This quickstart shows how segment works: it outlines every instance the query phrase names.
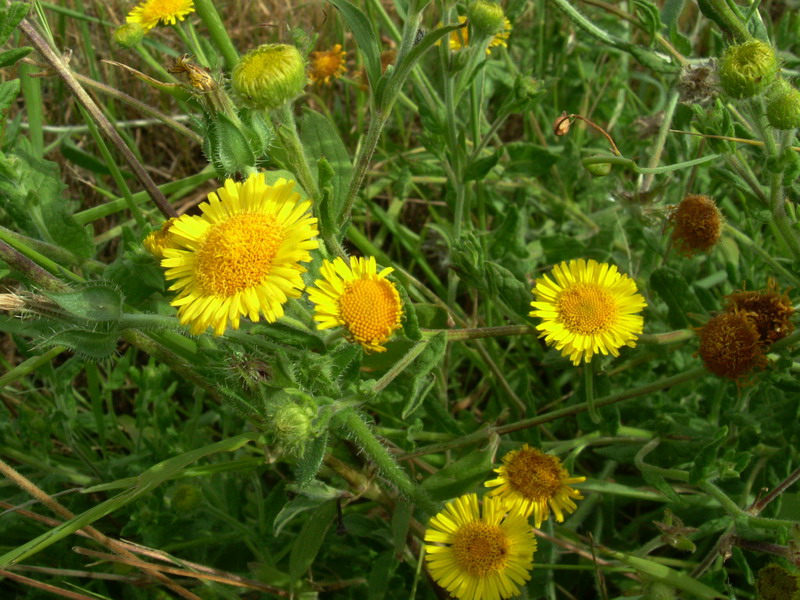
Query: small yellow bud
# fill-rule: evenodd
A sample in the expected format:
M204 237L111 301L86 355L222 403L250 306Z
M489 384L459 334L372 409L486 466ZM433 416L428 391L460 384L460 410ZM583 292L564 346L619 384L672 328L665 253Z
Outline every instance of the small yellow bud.
M788 82L780 79L769 93L768 98L766 111L768 122L773 128L781 130L790 130L800 127L800 92Z
M128 23L117 28L113 34L113 41L119 46L123 48L131 48L137 46L142 40L146 32L140 23Z
M242 57L233 69L231 82L233 89L246 105L252 108L273 110L294 99L302 93L307 83L306 66L304 59L296 47L284 44L267 44L261 46Z
M742 44L728 47L724 52L719 63L719 76L721 85L724 91L733 98L740 99L750 98L767 90L775 79L778 69L778 62L773 48L767 43L757 40L753 40Z

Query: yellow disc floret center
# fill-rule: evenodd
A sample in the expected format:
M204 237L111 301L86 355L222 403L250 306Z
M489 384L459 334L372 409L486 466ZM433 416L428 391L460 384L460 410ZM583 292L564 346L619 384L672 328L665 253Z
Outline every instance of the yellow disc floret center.
M542 500L553 498L562 485L560 461L556 458L531 449L523 449L505 465L506 477L511 488L527 499Z
M599 333L607 331L615 322L617 314L617 305L611 293L603 287L594 283L575 283L560 293L557 299L557 310L564 325L571 332L586 335Z
M389 281L382 279L358 279L347 284L346 288L340 299L340 315L352 335L359 340L374 341L379 343L386 340L391 333L397 321L400 308L395 290Z
M469 573L474 576L482 576L502 570L505 566L509 558L510 542L508 537L501 527L476 521L466 524L455 533L452 545L452 550L456 561L460 569Z
M273 262L284 236L283 228L279 225L273 216L255 213L243 213L231 217L224 222L213 225L207 233L197 253L195 278L203 294L228 297L236 293L260 284L270 272Z

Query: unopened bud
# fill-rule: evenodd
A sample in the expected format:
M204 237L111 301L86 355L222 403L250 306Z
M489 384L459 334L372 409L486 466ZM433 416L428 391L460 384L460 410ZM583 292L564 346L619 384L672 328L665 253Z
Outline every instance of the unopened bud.
M784 80L779 80L770 92L768 98L766 113L769 124L775 129L784 130L790 130L800 127L800 92L788 82Z
M123 48L131 48L137 46L142 40L146 32L140 23L127 23L116 29L113 34L113 38L114 43Z
M725 92L733 98L742 99L749 98L766 91L774 81L778 70L778 62L773 48L767 43L757 40L753 40L745 43L728 47L724 52L719 62L719 76L721 85Z
M467 8L467 17L476 38L490 38L504 29L505 19L505 15L503 10L499 3L488 0L476 0Z
M232 88L250 108L275 109L294 99L302 93L307 83L306 66L304 59L296 47L284 44L267 44L261 46L242 57L234 68L231 77Z

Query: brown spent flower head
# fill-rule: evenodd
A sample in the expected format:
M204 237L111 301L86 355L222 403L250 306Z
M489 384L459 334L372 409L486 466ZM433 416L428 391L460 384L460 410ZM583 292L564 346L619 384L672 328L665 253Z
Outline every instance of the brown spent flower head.
M761 341L767 344L771 344L785 337L795 329L791 319L795 310L787 294L778 290L776 282L770 278L765 291L741 291L728 295L725 310L729 313L740 312L745 313L755 326Z
M707 370L718 376L738 381L755 369L763 368L766 364L764 353L764 346L754 323L745 312L726 312L712 318L702 327L697 330L700 340L699 354Z
M719 241L722 227L722 219L721 214L713 199L704 195L688 194L677 206L673 207L668 217L668 222L673 226L672 239L678 250L686 256L692 256L699 252L707 252Z
M756 586L758 591L758 597L762 600L800 600L800 577L796 574L789 571L778 563L770 563L760 569L757 576Z

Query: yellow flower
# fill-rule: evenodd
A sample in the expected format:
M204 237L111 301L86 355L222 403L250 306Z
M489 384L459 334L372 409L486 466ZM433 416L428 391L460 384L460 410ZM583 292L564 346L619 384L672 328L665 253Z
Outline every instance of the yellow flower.
M133 8L126 18L127 23L138 23L147 32L160 23L174 25L178 21L183 21L186 16L195 11L193 0L146 0Z
M347 52L343 51L341 44L337 44L330 50L312 52L310 56L310 66L309 77L313 83L321 81L327 84L331 84L331 78L337 79L343 75L346 71L345 61Z
M533 292L537 299L530 304L535 309L528 314L544 320L537 327L545 341L570 358L575 366L583 359L588 363L596 353L619 355L618 348L625 346L635 347L635 341L643 329L643 318L636 314L648 305L638 292L635 282L627 275L619 273L616 266L579 259L561 263L553 268L554 282L546 275L536 280Z
M174 247L171 241L169 231L176 218L170 218L162 224L159 229L152 232L144 239L143 244L146 250L154 256L159 259L164 259L164 250L168 247Z
M351 257L349 266L339 257L332 262L325 259L320 271L324 279L315 281L316 287L308 289L309 298L315 305L314 319L319 330L340 326L346 327L351 340L360 343L366 351L384 352L383 345L401 325L402 312L402 302L394 284L385 277L394 270L390 266L377 273L375 258Z
M484 497L482 515L479 509L477 495L473 493L462 496L447 504L445 509L430 520L424 536L425 547L427 565L432 577L453 596L462 600L496 600L517 595L521 586L530 579L530 572L533 566L533 555L536 549L536 541L526 519L516 511L508 513L502 501L489 497Z
M507 453L502 460L504 464L493 471L499 474L498 478L485 482L485 487L495 487L488 494L504 500L509 510L521 513L526 518L534 514L535 527L539 528L542 522L548 519L551 508L558 522L564 522L564 512L571 513L577 508L573 499L584 498L570 485L585 481L585 476L571 477L558 458L531 447L526 444L521 448Z
M244 183L226 179L224 186L208 195L208 201L200 205L201 216L182 216L174 222L169 231L173 248L165 248L161 264L166 270L166 279L176 280L169 289L179 291L172 305L177 307L181 323L190 325L191 334L203 333L210 325L216 335L221 335L229 324L238 330L241 315L245 315L252 321L258 321L262 314L269 323L284 315L283 305L288 299L300 297L304 284L301 275L307 270L299 263L311 260L310 251L317 248L317 220L309 212L311 201L300 201L300 194L292 190L295 182L281 179L267 186L263 174L253 174Z
M467 28L463 28L449 33L449 46L450 50L455 51L460 50L469 44L469 37ZM485 53L490 55L492 47L502 46L507 47L507 43L512 29L512 25L508 18L504 18L504 29L495 35L492 39ZM463 24L467 20L466 16L458 16L458 22Z

